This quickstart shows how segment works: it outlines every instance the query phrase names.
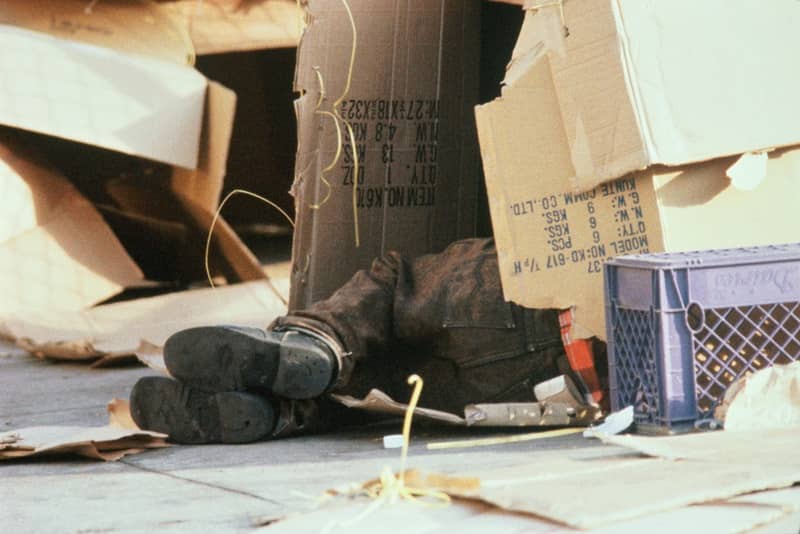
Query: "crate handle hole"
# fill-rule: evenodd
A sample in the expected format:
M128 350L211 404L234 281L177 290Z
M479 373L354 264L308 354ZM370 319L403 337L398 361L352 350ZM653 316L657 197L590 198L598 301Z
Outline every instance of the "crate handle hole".
M697 333L702 329L704 322L704 311L701 305L692 301L686 309L686 323L688 327L693 333Z

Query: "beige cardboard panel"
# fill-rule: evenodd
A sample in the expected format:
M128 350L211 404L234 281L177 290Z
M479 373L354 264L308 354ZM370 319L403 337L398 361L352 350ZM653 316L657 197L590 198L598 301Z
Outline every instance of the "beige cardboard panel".
M573 194L570 185L571 156L563 139L554 106L557 97L547 78L547 57L505 91L500 99L476 109L491 212L498 251L505 298L529 307L577 306L576 322L579 336L594 334L604 338L602 263L606 257L642 252L679 251L736 246L784 243L800 240L795 204L800 195L800 151L787 149L770 153L766 178L752 192L733 188L724 172L737 158L726 158L675 168L658 167L595 187L581 194ZM545 145L547 150L530 150Z
M800 437L800 426L784 428L760 429L754 431L743 429L735 431L730 430L661 437L626 435L602 435L604 442L633 449L647 455L673 460L685 459L694 460L702 460L718 463L728 462L732 464L749 462L764 465L784 466L788 470L800 467L800 463L793 452Z
M626 87L626 80L611 0L564 2L565 20L571 34L564 40L565 56L552 51L548 54L560 110L571 153L576 178L575 187L581 191L608 179L619 177L631 171L645 168L651 162L643 144L636 114ZM551 15L559 9L550 7L551 20L559 20Z
M0 23L49 34L61 38L113 49L126 53L143 55L185 65L193 59L192 47L183 20L175 20L169 12L155 3L142 0L121 0L92 2L83 0L4 0L0 9Z
M776 0L769 3L769 7L746 0L643 2L636 0L620 0L617 16L620 34L626 53L627 75L632 82L643 135L647 138L651 162L670 165L681 164L750 151L796 144L800 139L797 125L800 120L800 108L796 104L800 88L800 78L788 65L793 63L796 51L800 46L800 3L793 0Z
M800 241L800 214L796 208L800 197L800 149L794 148L771 152L767 164L767 175L753 191L743 191L731 186L724 171L737 160L733 157L659 172L654 177L663 227L665 251L678 251L787 243Z
M0 290L0 315L18 314L28 310L76 310L95 304L120 292L126 287L134 285L141 280L140 272L95 209L88 202L80 206L72 206L45 224L0 244L0 276L3 281Z
M474 472L464 474L478 475L481 479L480 498L503 508L549 518L579 528L592 528L693 504L725 499L760 490L787 487L800 479L800 467L792 460L782 463L761 461L764 455L787 458L789 444L796 448L796 434L793 442L783 440L775 447L764 441L757 455L722 461L693 460L676 462L659 458L651 459L620 458L576 461L563 458L504 469L496 469L487 473Z
M296 0L257 0L253 1L233 0L207 0L200 2L193 0L162 0L162 7L181 19L186 26L197 55L264 49L292 47L297 46L303 27L303 13Z
M34 155L9 139L0 145L0 187L5 193L0 201L0 219L4 237L0 243L0 315L14 314L27 309L50 310L76 310L95 304L120 292L123 288L142 282L142 274L95 208L67 180L45 165Z
M494 233L498 249L500 271L505 298L528 307L567 307L578 304L576 324L593 332L601 332L603 324L602 263L606 256L661 248L661 239L652 183L646 177L630 178L601 186L589 192L573 194L569 185L571 161L559 115L555 110L556 96L549 74L549 59L545 58L513 85L506 88L501 98L476 109L476 113ZM548 155L542 159L532 147L539 147Z
M235 93L216 82L209 81L199 147L198 166L196 171L178 167L173 170L172 190L210 212L214 212L217 208L224 181L230 141L233 129L236 101Z
M654 164L679 165L779 146L790 146L800 141L796 126L800 112L794 103L800 88L800 79L784 66L791 63L798 44L795 29L800 21L800 5L792 0L778 0L767 9L746 0L704 2L699 10L690 0L650 3L633 0L574 0L563 3L563 19L559 5L531 2L506 79L512 85L545 57L549 58L557 102L554 108L561 116L572 163L573 188L582 190ZM725 24L707 24L721 13L726 13ZM549 147L533 148L544 159Z
M0 26L0 124L52 135L188 168L196 168L207 80L192 68L160 60L74 42L44 34L10 26Z
M7 337L23 340L26 349L57 358L68 358L71 354L65 350L72 346L79 356L119 353L134 354L143 340L160 347L171 334L188 327L221 324L236 324L245 326L264 327L286 311L285 305L265 281L257 281L211 289L194 290L94 307L88 310L65 312L45 309L0 320L0 331Z
M10 133L3 130L0 134L0 184L2 184L2 195L0 195L0 243L47 222L57 211L59 204L64 203L65 196L78 194L73 186L55 171L43 164L42 157L38 157L19 143L11 141Z

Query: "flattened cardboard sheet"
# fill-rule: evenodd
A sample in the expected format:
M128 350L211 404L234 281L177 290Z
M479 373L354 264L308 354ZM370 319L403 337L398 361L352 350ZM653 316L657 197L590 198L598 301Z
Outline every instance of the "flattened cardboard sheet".
M67 40L47 34L7 25L0 25L0 124L81 142L194 170L197 164L207 81L201 74L189 67L162 60Z
M172 333L194 326L222 324L234 324L264 328L277 317L286 313L285 305L266 281L257 281L210 289L202 289L179 292L161 296L99 306L86 310L61 313L45 309L27 314L20 314L0 320L0 334L13 339L18 345L39 356L60 359L93 359L106 355L135 354L143 341L160 347Z
M127 287L141 284L143 277L142 273L92 204L77 191L68 180L42 162L41 157L22 146L6 131L1 131L0 137L0 213L0 316L42 310L52 313L86 308L115 295Z

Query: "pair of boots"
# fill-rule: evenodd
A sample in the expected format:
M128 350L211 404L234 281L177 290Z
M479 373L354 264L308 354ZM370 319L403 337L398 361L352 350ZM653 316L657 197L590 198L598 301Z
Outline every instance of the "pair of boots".
M276 331L230 326L212 326L183 330L170 337L164 346L164 361L173 378L149 376L140 379L133 388L130 399L131 415L140 428L167 434L172 441L189 444L212 443L243 443L255 441L298 430L315 406L313 399L323 394L331 387L339 370L335 349L324 341L301 331L290 330Z

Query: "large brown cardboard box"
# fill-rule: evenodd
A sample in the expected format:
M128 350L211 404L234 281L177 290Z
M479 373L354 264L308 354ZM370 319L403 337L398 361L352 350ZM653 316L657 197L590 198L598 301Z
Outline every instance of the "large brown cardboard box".
M798 141L800 78L793 67L800 42L800 3L793 0L775 0L767 4L741 0L653 0L567 0L557 2L527 1L527 15L505 80L513 87L531 68L540 67L552 86L554 102L541 107L534 98L528 104L536 108L539 128L563 130L563 136L540 141L528 147L545 157L556 142L564 145L569 154L566 168L573 188L580 191L654 164L676 165L794 144Z
M307 26L299 47L296 86L302 96L297 100L298 142L294 188L297 221L293 249L293 266L290 308L300 308L330 295L359 269L368 268L372 259L392 249L411 256L440 250L455 239L474 235L480 166L472 109L478 98L480 2L459 0L432 2L417 0L350 0L357 36L352 75L348 75L354 35L346 8L340 0L310 0L307 5ZM345 121L351 124L355 138L355 150L349 138ZM342 132L341 156L336 160L338 141L337 126ZM358 184L354 191L354 170L358 169ZM333 119L334 104L342 120ZM335 160L335 164L327 173L323 170ZM356 219L360 243L356 246Z
M800 108L775 85L800 83L796 75L766 65L748 72L762 76L757 84L742 82L718 98L729 108L725 114L711 96L722 87L715 77L717 66L736 56L752 62L750 46L756 46L765 57L775 58L788 50L777 45L766 25L759 25L736 41L725 28L714 27L725 40L708 39L697 27L706 24L706 3L654 2L652 14L627 1L573 0L564 3L565 21L554 8L528 12L501 98L475 109L494 231L505 298L527 307L576 307L577 336L604 335L602 265L605 258L625 254L775 244L800 240L800 216L796 207L800 194L800 149L793 147L738 156L741 151L800 142L796 114ZM708 2L729 15L732 27L740 27L744 15L756 21L772 20L777 31L785 28L782 16L791 20L799 11L796 3L776 2L777 12L768 16L736 1L737 11L727 3ZM620 69L628 64L632 35L643 40L639 68L661 69L664 76L644 77ZM662 100L645 108L635 108L626 87L638 85L645 93L654 89L647 84L655 84ZM677 49L661 47L641 33L645 27L664 43L681 43ZM578 159L586 163L587 174L579 173ZM731 83L732 72L716 73ZM665 123L677 127L669 135ZM575 133L585 133L577 145Z

